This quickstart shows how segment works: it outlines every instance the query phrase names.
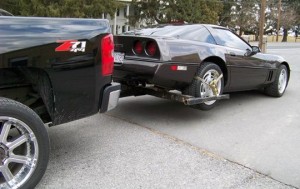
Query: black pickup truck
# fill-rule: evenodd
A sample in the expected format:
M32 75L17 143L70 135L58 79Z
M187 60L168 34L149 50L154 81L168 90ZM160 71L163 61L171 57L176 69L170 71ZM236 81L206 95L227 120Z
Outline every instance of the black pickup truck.
M113 56L114 44L108 21L96 19L35 18L31 17L16 17L0 16L0 188L34 188L42 177L47 167L49 152L49 140L45 124L52 126L83 118L101 112L106 112L116 106L120 95L120 84L112 82L112 76L114 60Z

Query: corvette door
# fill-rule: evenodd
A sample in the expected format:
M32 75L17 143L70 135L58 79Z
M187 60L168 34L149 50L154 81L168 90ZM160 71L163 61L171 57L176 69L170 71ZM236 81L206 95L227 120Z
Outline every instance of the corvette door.
M227 52L225 55L227 65L229 69L230 79L230 83L229 90L232 91L248 90L257 88L264 83L267 77L268 71L265 60L261 58L260 53L250 55L249 53L252 49L252 47L235 34L227 29L216 28L217 35L216 40L218 44L226 47Z

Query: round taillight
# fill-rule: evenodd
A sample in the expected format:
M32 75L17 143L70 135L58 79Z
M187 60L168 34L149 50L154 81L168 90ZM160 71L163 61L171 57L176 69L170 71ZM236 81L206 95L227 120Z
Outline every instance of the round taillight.
M146 46L146 51L149 56L154 56L155 55L157 50L157 46L155 42L151 41L152 42L148 42Z
M136 54L142 54L143 50L143 45L141 41L136 41L134 44L134 49L133 49Z

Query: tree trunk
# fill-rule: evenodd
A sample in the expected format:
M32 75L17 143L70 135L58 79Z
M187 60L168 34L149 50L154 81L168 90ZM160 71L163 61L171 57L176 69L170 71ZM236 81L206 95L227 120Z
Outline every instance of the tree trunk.
M287 39L288 33L287 29L284 28L283 31L283 37L282 42L287 42Z
M243 32L242 28L240 28L239 32L239 36L242 36Z

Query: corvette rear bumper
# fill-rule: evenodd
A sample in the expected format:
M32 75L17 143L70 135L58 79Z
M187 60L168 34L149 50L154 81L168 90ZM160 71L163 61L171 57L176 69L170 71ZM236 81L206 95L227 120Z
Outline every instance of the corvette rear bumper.
M167 88L181 88L191 83L196 73L199 64L194 63L194 64L187 63L165 62L151 62L132 60L125 60L123 64L115 64L115 70L113 76L116 81L121 80L133 80L146 81L146 82ZM174 70L174 66L178 66L184 69L178 70Z

